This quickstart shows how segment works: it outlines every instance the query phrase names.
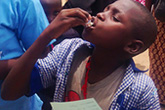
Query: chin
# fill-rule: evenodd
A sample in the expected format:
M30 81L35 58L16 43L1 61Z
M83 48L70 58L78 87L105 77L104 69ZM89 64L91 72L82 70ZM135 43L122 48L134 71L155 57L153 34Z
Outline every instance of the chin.
M91 37L91 34L87 31L84 30L82 34L82 38L85 40L89 41Z

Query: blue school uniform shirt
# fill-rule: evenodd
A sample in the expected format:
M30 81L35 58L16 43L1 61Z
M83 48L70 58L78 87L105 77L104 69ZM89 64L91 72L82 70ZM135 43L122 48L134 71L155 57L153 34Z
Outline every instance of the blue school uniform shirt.
M30 46L36 39L40 34L48 25L48 21L39 0L0 0L0 60L4 60L9 59L16 58L22 55ZM28 98L29 97L24 96L19 99L15 101L4 101L0 96L0 110L41 110L42 102L39 97L36 94L32 96ZM2 82L3 81L0 81L0 86Z
M69 40L67 39L62 42L54 47L52 51L49 53L47 57L43 59L39 59L35 65L31 75L31 83L30 92L29 96L30 95L38 91L39 89L46 88L54 84L55 84L55 90L54 94L53 101L60 102L64 101L65 90L66 88L68 75L70 71L72 63L73 62L75 53L81 49L82 48L88 48L84 50L86 51L81 52L83 56L84 55L88 54L87 53L91 54L93 50L93 46L90 43L79 38L74 38ZM148 76L142 71L136 68L134 63L132 59L131 59L126 62L127 67L125 71L124 77L117 91L114 96L113 100L109 108L109 110L160 110L159 98L158 97L157 90L151 78Z

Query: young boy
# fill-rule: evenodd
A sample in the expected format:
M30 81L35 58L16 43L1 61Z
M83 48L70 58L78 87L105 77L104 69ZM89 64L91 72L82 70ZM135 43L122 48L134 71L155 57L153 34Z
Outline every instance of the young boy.
M76 9L62 10L59 14L43 32L33 45L29 49L19 60L9 73L2 86L2 98L9 100L14 100L28 93L30 95L42 88L46 88L54 84L55 84L54 101L70 101L94 97L103 110L112 109L110 110L123 109L160 109L160 107L156 89L152 80L144 73L136 68L133 62L132 57L144 51L151 45L155 38L157 32L155 22L152 16L147 9L140 5L140 4L130 0L119 0L105 8L104 12L98 13L96 17L92 17L86 12L80 9ZM83 38L88 41L85 41L79 38L67 39L61 43L54 47L54 49L50 52L46 58L37 60L44 49L51 40L59 36L68 29L74 26L83 25L90 19L93 21L92 26L86 27L83 33Z

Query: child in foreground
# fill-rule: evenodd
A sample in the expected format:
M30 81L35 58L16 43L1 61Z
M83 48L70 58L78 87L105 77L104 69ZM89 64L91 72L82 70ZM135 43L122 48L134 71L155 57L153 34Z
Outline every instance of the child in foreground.
M8 75L3 83L2 90L2 97L7 100L14 100L26 94L31 95L43 88L47 88L55 83L55 90L53 100L57 102L79 100L93 97L101 107L103 110L134 109L160 109L159 101L156 89L152 80L146 74L135 67L132 57L146 50L153 42L156 36L157 30L155 22L152 16L148 10L140 4L134 1L128 0L120 0L106 7L102 13L98 13L96 17L92 17L86 12L78 8L65 10L62 10L58 15L43 32L35 42L17 62ZM57 37L70 28L80 25L84 25L89 20L93 21L92 26L86 27L83 32L83 38L87 41L85 41L80 38L66 39L59 44L55 46L53 50L43 59L38 59L45 49L47 45L52 39Z

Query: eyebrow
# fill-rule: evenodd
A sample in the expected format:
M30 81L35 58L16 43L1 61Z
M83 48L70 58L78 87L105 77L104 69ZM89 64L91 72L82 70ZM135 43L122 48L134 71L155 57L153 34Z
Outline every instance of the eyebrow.
M119 13L123 12L112 5L110 5L106 7L108 10L112 10L113 13Z
M112 12L115 13L121 13L122 11L112 5L111 8Z

